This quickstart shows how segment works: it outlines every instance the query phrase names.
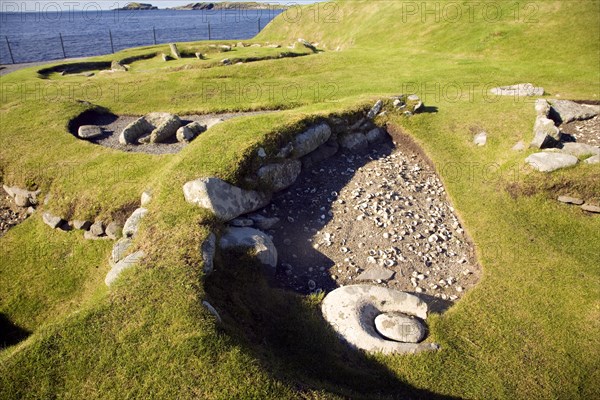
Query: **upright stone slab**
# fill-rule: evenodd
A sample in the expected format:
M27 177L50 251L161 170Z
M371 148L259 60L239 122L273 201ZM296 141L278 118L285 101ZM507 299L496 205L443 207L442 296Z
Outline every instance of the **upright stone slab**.
M181 57L181 55L178 49L177 44L173 43L169 44L169 45L172 56L176 59L180 59Z
M326 142L327 142L331 135L331 129L325 122L312 127L306 131L296 136L292 143L293 147L291 154L293 158L300 158L310 153Z
M301 162L298 160L288 160L281 163L271 164L266 165L260 168L257 173L259 180L259 184L263 185L273 192L277 192L287 188L295 182L301 171Z
M263 264L275 268L277 265L278 254L276 248L268 235L261 231L253 228L243 227L245 228L229 227L220 239L220 246L222 250L243 249L253 250L257 259Z
M270 194L254 191L244 190L221 180L217 178L201 178L186 183L183 187L184 196L187 202L211 210L221 221L229 221L239 216L259 209L269 204L271 198Z
M542 149L541 148L549 147L553 146L559 142L561 138L561 134L559 129L555 126L554 121L548 118L542 116L538 116L534 125L534 138L531 143L530 147Z

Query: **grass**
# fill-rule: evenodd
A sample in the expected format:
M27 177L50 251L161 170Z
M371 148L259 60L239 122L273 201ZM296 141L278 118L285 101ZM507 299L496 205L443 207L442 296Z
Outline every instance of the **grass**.
M523 161L528 153L509 150L519 140L532 140L533 101L489 97L488 87L524 82L540 85L553 97L597 100L600 93L598 1L517 3L521 14L515 19L513 3L501 3L503 19L489 22L479 14L472 22L465 16L455 23L408 15L405 2L342 1L320 6L320 17L314 18L315 5L305 8L298 23L282 13L254 41L280 43L283 49L243 48L241 57L273 56L301 37L318 42L324 53L223 67L190 68L201 61L189 58L165 64L157 58L133 62L131 72L87 78L66 75L40 79L34 67L0 77L0 167L3 183L39 188L51 198L45 210L77 218L111 218L138 203L141 192L151 187L156 195L135 245L149 254L142 266L128 270L110 291L103 286L111 244L84 241L78 232L58 233L44 226L38 213L0 239L0 312L16 325L34 333L26 340L0 351L0 398L342 398L456 397L461 398L597 398L598 382L600 295L600 219L553 201L557 194L571 194L600 202L600 167L584 164L548 175L531 171ZM210 228L221 229L209 214L185 203L180 189L185 181L210 174L238 183L241 173L252 166L252 152L260 145L272 145L317 117L359 108L379 97L414 91L438 112L390 119L416 140L434 162L465 228L473 240L484 272L483 280L446 314L430 316L431 337L443 347L439 353L410 356L366 356L343 347L319 317L318 298L301 298L272 288L246 258L219 261L216 275L203 277L198 247ZM68 121L90 107L80 99L102 106L117 114L138 115L157 110L183 114L243 110L283 110L279 112L230 120L205 133L178 154L161 156L122 153L79 141L67 132ZM107 61L167 51L166 45L129 50L90 60ZM225 323L219 326L200 303L207 298L222 314ZM473 128L488 131L488 144L481 149L472 144ZM180 48L191 51L206 44L182 44ZM323 20L333 14L338 22ZM213 56L231 58L231 52Z

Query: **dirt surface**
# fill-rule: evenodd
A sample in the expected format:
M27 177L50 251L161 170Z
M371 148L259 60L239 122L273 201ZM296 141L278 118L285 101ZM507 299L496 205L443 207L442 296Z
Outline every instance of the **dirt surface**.
M280 224L268 232L273 237L279 256L277 280L281 286L304 294L321 290L328 291L340 286L358 283L369 283L417 293L422 297L445 302L449 305L477 283L480 275L480 268L475 261L473 249L451 207L442 184L428 162L405 146L395 149L391 142L363 155L342 152L314 167L304 171L292 187L276 195L271 205L261 212L264 216L281 218ZM393 275L390 279L370 279L359 281L359 275L375 267L384 268L383 273Z
M567 134L564 141L573 141L596 146L600 146L600 116L595 116L597 117L582 121L574 121L560 126L560 129L563 134Z
M11 228L17 225L23 221L28 217L27 213L27 209L21 208L16 206L10 196L8 196L0 187L0 238Z
M128 125L140 117L138 116L117 116L110 114L96 114L85 122L85 124L100 126L104 131L104 135L97 139L88 141L96 144L115 149L127 152L137 152L149 154L175 154L182 150L187 144L179 142L174 138L166 143L152 144L130 144L124 145L119 142L119 135ZM262 114L273 111L258 111L256 112L245 112L221 114L190 115L180 116L184 125L193 122L199 122L210 126L220 122L234 118Z

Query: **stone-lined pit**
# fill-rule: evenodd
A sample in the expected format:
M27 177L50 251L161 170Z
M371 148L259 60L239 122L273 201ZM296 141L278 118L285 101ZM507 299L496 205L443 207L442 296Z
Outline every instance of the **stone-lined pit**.
M330 291L336 287L359 283L371 283L404 291L420 293L442 300L454 301L477 283L481 270L475 260L473 248L451 206L443 186L434 169L421 155L402 145L396 147L390 139L362 155L342 150L338 155L302 171L295 184L288 189L275 195L271 204L260 213L267 218L280 218L280 223L269 231L278 250L279 260L277 280L283 286L304 294L321 290Z
M69 132L77 138L99 145L127 152L136 152L150 154L175 154L182 150L187 144L186 142L181 142L174 136L166 140L162 143L147 143L125 144L119 142L119 137L125 128L140 118L140 116L119 116L111 113L107 110L96 108L84 112L69 122ZM254 112L246 112L219 114L189 115L180 116L181 126L185 126L193 122L197 122L205 126L209 129L213 126L221 122L234 118L261 114L274 111L258 111ZM99 129L99 135L87 139L80 136L79 128L83 126L88 126Z

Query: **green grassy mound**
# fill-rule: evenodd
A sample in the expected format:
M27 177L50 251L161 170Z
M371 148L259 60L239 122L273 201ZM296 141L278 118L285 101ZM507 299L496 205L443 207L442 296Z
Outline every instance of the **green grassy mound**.
M438 2L440 19L408 7L422 3L387 1L343 1L286 10L254 40L289 45L301 37L319 43L324 52L304 57L275 59L217 68L162 68L161 59L136 60L130 72L86 77L69 75L43 80L32 67L0 77L0 170L3 183L40 190L51 199L35 215L0 238L0 315L32 335L20 343L0 350L0 398L442 398L595 398L599 392L600 220L553 201L557 194L571 194L600 202L600 167L585 164L549 175L532 172L522 161L530 151L519 153L509 150L518 140L531 141L534 116L532 99L496 98L488 94L489 87L527 82L545 87L549 97L597 100L600 94L599 1L489 3L489 14L482 14L482 5L452 21L450 3ZM380 97L413 91L438 112L391 118L390 123L410 134L433 160L460 217L475 243L484 274L482 281L446 314L430 316L431 337L443 347L438 353L412 356L365 356L341 346L319 316L318 297L303 298L271 288L248 260L220 260L215 276L204 277L198 247L209 231L220 227L208 213L186 204L180 187L190 179L211 175L236 183L252 152L259 146L298 129L313 118L361 108ZM129 154L83 142L67 132L69 121L91 107L90 102L120 115L140 115L157 110L180 114L277 109L281 112L231 120L212 128L176 155ZM145 263L124 273L115 286L108 290L102 281L108 269L109 243L85 241L77 232L53 232L40 220L43 209L73 218L108 218L138 203L140 193L151 187L156 194L135 244L149 253ZM102 62L167 51L165 46L153 46L89 60ZM472 144L472 128L488 131L488 144L481 149ZM224 323L220 326L200 303L206 298L222 312Z

